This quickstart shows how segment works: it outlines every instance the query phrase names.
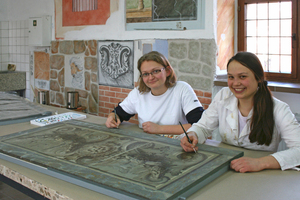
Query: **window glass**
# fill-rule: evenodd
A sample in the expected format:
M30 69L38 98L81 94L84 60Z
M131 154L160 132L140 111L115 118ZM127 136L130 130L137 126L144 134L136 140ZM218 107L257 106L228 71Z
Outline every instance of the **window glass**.
M264 71L268 71L268 55L263 55L259 54L257 55L263 67Z
M256 25L256 21L252 20L251 21L247 21L247 36L256 36L256 29L257 31Z
M291 48L291 38L281 38L281 44L280 53L282 54L286 54L291 55L292 51L291 53L292 46Z
M257 19L268 19L268 11L267 13L268 9L268 4L266 3L259 3L261 4L257 4L257 11L258 9L257 14ZM256 5L255 3L254 5Z
M279 62L280 64L279 59L279 55L270 55L269 58L269 72L279 72Z
M293 34L291 33L292 27L292 23L291 19L287 19L285 20L281 20L281 25L280 23L281 29L281 36L290 36Z
M257 36L268 36L269 31L268 30L268 20L258 20L257 22L258 26L257 24L257 29L258 33Z
M273 38L269 38L269 54L279 54L280 46L279 47L280 42L280 38L279 37L275 37Z
M248 4L247 7L246 16L247 14L246 18L249 19L256 19L256 4Z
M268 54L268 38L266 37L261 37L259 38L258 39L257 44L258 48L257 53L264 54Z
M291 38L292 32L292 19L291 10L292 2L271 2L269 3L254 3L246 4L246 33L245 31L246 39L246 43L245 50L251 52L255 53L260 59L266 72L281 73L291 73L292 65L292 42Z
M257 47L256 42L256 38L250 37L248 37L247 40L247 51L254 53L258 53L256 51L256 45Z
M279 19L279 12L280 14L279 10L279 7L280 3L269 3L269 19Z
M269 35L272 36L280 36L280 27L279 29L280 24L279 26L280 21L278 20L270 20L269 23Z
M291 5L293 4L290 2L281 2L281 10L280 15L281 13L281 18L288 18L288 19L292 18Z
M291 56L283 56L285 55L281 56L281 73L291 73L291 67L292 63L291 60Z

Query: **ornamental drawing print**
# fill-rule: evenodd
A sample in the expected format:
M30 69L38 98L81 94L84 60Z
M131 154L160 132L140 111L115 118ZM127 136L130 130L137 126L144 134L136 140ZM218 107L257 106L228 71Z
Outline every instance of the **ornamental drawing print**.
M79 89L84 89L85 80L84 77L84 57L82 56L66 56L66 68L65 66L66 74L66 78L65 83L67 87L69 87Z
M134 88L134 82L133 78L134 72L133 66L134 66L133 60L134 60L133 54L134 55L133 49L134 45L134 41L98 41L98 61L99 81L99 85L111 86L115 87Z

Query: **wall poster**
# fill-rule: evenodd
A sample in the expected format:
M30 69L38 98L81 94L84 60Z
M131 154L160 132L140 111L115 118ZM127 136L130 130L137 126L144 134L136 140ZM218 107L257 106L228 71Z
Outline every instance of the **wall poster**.
M179 30L200 29L204 29L204 17L205 9L204 0L163 0L126 0L126 29L129 30Z
M104 25L110 16L112 12L118 11L118 0L55 0L55 39L64 39L66 32L72 31L81 30L85 28L90 25Z
M84 69L84 56L72 55L67 55L69 56L65 56L65 86L68 87L84 90L85 88L85 84Z
M134 41L98 41L98 50L97 54L98 58L99 85L130 88L134 88L134 62L133 64L134 58Z

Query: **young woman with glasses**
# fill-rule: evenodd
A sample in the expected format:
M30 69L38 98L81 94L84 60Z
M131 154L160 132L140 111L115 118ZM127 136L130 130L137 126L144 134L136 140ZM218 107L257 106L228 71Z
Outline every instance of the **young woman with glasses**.
M127 121L136 114L138 114L139 127L143 129L144 132L152 134L160 134L167 137L172 137L175 135L180 135L183 131L179 123L180 121L182 123L184 128L187 129L191 127L191 125L199 120L204 110L195 93L191 86L185 82L177 80L175 73L168 60L160 52L152 51L142 56L138 61L138 69L140 73L140 77L138 81L138 87L134 88L124 100L116 108L114 113L110 113L105 124L109 128L117 128L123 120Z

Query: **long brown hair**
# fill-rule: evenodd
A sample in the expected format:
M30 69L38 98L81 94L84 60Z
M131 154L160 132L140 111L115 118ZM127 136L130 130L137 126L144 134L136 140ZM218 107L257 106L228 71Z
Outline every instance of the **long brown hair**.
M255 77L258 82L258 89L253 98L253 115L251 119L250 129L251 131L249 137L250 142L252 143L256 142L259 145L267 145L271 144L274 126L273 107L274 105L271 92L267 86L267 82L264 77L264 71L261 62L255 54L248 52L240 52L235 55L229 60L227 66L227 70L230 63L235 60L252 71Z
M141 70L141 66L144 61L154 61L162 65L165 69L170 71L170 75L166 78L166 80L165 84L167 88L172 87L174 86L177 80L177 78L173 69L166 57L162 54L156 51L152 51L142 56L138 61L138 69L141 76ZM141 93L149 92L151 90L144 82L142 78L143 77L140 76L138 80L138 89L140 92Z

